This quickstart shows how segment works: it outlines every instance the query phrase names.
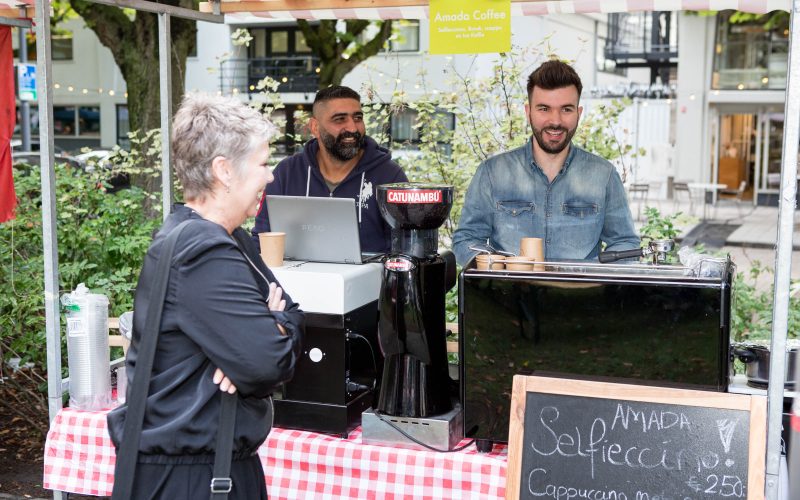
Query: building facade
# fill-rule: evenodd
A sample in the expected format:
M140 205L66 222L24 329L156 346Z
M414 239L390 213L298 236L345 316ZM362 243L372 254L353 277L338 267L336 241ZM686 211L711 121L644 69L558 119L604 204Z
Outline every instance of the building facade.
M678 111L676 121L676 179L725 184L730 190L744 187L745 198L756 204L776 205L780 178L788 49L788 13L786 17L787 24L782 24L779 16L774 26L765 25L763 20L741 23L732 22L733 11L723 11L714 16L705 17L683 13L679 17L682 46L697 47L690 53L684 50L679 57L679 68L696 68L696 71L680 71L678 79Z
M307 46L295 22L263 19L255 16L228 16L228 24L198 23L197 51L187 60L186 89L209 92L236 93L246 99L258 99L257 81L270 75L280 83L278 90L286 107L280 112L285 119L287 136L302 136L304 132L295 123L296 111L308 111L318 85L318 62ZM64 23L53 36L54 117L56 145L65 150L75 152L84 146L106 149L118 144L125 148L128 128L125 83L109 50L102 46L92 31L78 18ZM629 89L635 84L646 88L652 77L648 67L608 57L608 47L619 41L619 37L612 39L610 16L598 14L515 17L512 21L513 44L518 47L536 47L572 61L584 81L586 98L601 97L611 89ZM419 99L432 90L448 91L452 80L441 68L447 67L462 75L477 78L488 76L497 54L438 56L429 55L428 21L424 19L399 21L395 36L382 52L361 64L345 77L343 84L361 90L368 83L380 99L389 100L394 91L402 90L409 101ZM392 117L392 138L413 145L413 113ZM234 45L231 35L238 29L246 29L252 38L248 46ZM298 147L290 138L279 146L278 154L290 154ZM38 134L35 104L31 109L34 139Z

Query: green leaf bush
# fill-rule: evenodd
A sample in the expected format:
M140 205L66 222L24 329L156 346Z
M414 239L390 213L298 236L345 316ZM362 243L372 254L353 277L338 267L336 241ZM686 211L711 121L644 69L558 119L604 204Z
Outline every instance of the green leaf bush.
M160 225L160 218L148 218L144 211L145 200L154 198L136 186L113 193L106 193L108 177L121 170L131 172L136 161L135 153L133 159L119 158L112 170L97 168L90 172L64 164L55 164L56 223L58 243L59 294L68 293L83 281L93 292L108 295L110 302L110 315L115 316L132 309L133 292L142 262L153 232ZM7 288L0 296L0 339L4 360L17 356L42 368L46 368L46 345L44 299L44 267L42 233L41 169L37 166L23 165L14 168L15 189L18 199L15 219L0 225L0 280Z

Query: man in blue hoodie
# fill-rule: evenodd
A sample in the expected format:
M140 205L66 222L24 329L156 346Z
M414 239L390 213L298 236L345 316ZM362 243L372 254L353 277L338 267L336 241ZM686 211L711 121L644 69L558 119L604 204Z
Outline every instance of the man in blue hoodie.
M388 252L391 246L391 229L381 216L376 199L376 187L382 184L408 181L404 172L391 158L389 151L379 145L366 134L359 94L350 88L342 86L333 86L319 91L316 95L309 124L314 138L306 143L302 151L281 161L273 172L275 180L267 186L264 196L277 195L352 198L356 201L361 247L363 252ZM258 233L271 231L265 197L256 218L252 233L255 244L259 244Z

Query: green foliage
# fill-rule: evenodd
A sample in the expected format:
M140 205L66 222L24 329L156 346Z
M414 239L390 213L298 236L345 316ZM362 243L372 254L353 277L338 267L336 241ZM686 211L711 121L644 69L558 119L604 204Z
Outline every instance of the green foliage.
M774 272L772 268L763 265L755 260L747 276L743 273L738 273L732 291L731 334L734 341L767 340L771 337L773 306L773 288L758 287L759 278L764 278L771 283ZM787 331L788 338L800 338L800 297L797 293L800 283L796 282L791 285L792 291L789 298L789 309Z
M417 149L396 159L412 181L442 183L455 186L455 197L450 216L441 231L442 245L448 247L460 216L467 188L479 164L490 157L524 145L532 135L524 110L527 99L526 80L531 71L545 60L555 57L546 37L540 44L526 49L515 48L499 55L487 77L477 78L458 72L453 66L443 69L450 79L448 92L426 89L424 73L419 75L424 97L411 103L404 91L396 90L387 101L382 99L369 84L365 92L368 102L363 105L368 134L390 149ZM632 155L632 147L612 131L627 103L621 101L599 108L583 118L574 139L577 145L610 160L621 160ZM392 115L405 110L417 113L413 129L420 142L414 145L393 141L387 134ZM455 130L449 130L447 112L455 118Z
M95 168L91 173L62 164L55 165L56 183L56 225L58 233L59 294L67 293L83 281L93 292L108 295L110 302L110 315L117 315L132 309L133 291L145 252L160 221L146 218L143 210L144 200L151 196L136 187L111 194L107 193L105 179L119 169L132 167L139 153L121 153L120 165L111 170ZM5 284L6 290L0 297L0 341L20 355L24 362L31 361L41 367L46 367L41 183L39 166L24 166L14 170L16 192L19 200L15 219L0 225L0 282Z
M374 21L350 19L345 21L329 20L322 20L312 24L305 20L299 19L297 23L298 27L303 34L307 45L315 56L319 57L319 67L317 68L319 76L319 87L324 88L341 83L343 78L360 63L379 52L393 33L393 21L389 20L381 21Z
M775 10L768 13L761 14L738 11L734 11L728 20L732 24L759 24L766 30L779 30L788 29L790 20L789 12L782 10ZM697 11L687 11L687 13L696 15L700 17L710 17L719 15L719 11L711 10L699 10Z
M696 218L679 212L668 215L663 215L657 208L651 207L645 207L645 213L646 221L640 229L641 243L641 248L647 248L651 241L668 239L675 240L680 232L676 225L686 225L695 222ZM666 262L672 264L677 262L677 251L680 245L676 243L672 251L667 255ZM694 248L702 253L702 249Z
M646 223L640 228L640 233L642 241L642 248L648 246L650 241L657 240L670 239L675 240L679 234L679 230L676 225L685 225L696 221L696 218L679 212L667 215L662 215L658 209L653 207L647 207L645 210Z
M628 98L614 100L607 104L601 104L593 108L589 113L582 117L580 124L573 139L575 144L608 160L620 167L622 180L625 181L630 170L625 164L625 160L639 156L644 156L645 151L642 147L637 151L633 151L633 146L625 141L626 130L617 130L620 114L633 102Z

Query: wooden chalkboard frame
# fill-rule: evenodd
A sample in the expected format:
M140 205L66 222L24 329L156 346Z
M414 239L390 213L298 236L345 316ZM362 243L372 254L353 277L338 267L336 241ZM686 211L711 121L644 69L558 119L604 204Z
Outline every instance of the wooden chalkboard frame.
M760 396L680 389L535 376L515 375L513 381L509 434L506 482L506 500L516 500L520 498L520 478L523 454L523 441L527 394L531 392L556 395L678 405L748 411L750 419L748 446L749 453L747 485L748 499L760 499L764 498L765 478L767 398Z

